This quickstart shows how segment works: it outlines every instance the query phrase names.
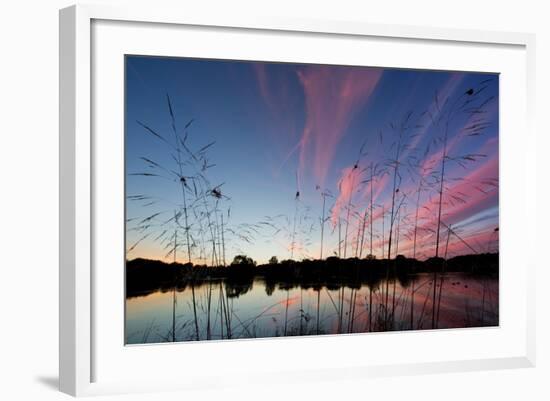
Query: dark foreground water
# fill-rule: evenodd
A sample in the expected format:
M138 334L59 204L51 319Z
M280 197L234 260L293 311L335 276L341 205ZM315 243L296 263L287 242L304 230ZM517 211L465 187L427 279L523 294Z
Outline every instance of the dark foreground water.
M499 307L498 279L468 275L460 273L437 274L434 303L433 273L417 274L405 284L397 280L382 281L371 288L367 284L355 289L347 287L332 287L288 288L283 284L268 286L261 280L254 280L252 285L240 286L226 284L221 281L190 286L181 291L160 291L126 299L126 344L135 344L198 340L208 340L347 333L355 333L398 330L495 326L499 323Z

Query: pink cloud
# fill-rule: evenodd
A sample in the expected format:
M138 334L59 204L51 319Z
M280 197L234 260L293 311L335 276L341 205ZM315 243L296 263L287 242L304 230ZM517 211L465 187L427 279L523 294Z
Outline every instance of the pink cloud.
M382 75L382 69L369 69L339 68L323 66L308 66L297 73L304 90L306 108L306 120L299 145L299 167L300 175L304 174L305 170L311 171L318 184L323 186L338 144L344 134L356 112L367 102L377 85Z
M360 173L360 168L355 168L353 166L342 169L341 177L338 182L339 194L332 209L331 216L331 220L333 227L337 224L341 213L346 209L359 185L361 180Z
M466 128L470 126L479 118L475 113L465 122L461 128L457 130L455 134L451 136L447 144L447 154L452 156L452 152L462 144L462 141L468 138ZM443 156L443 148L441 148L426 157L422 163L420 170L423 175L426 176L440 163ZM487 115L483 120L490 121L493 117L493 116L497 111L497 102L492 102L487 109ZM492 138L486 142L480 151L482 153L489 150L494 150L494 143L498 142L498 138Z
M416 148L420 142L425 136L429 130L433 127L434 123L439 117L442 110L442 107L446 100L452 97L459 87L463 80L464 76L463 74L452 74L447 81L442 89L437 93L437 102L435 99L429 107L426 117L426 121L421 129L410 143L407 150L406 149L402 156L404 160L411 150Z
M493 179L498 178L498 156L494 156L469 174L462 180L451 186L444 193L443 200L444 204L442 212L442 220L447 224L455 224L470 216L474 215L479 212L493 206L498 203L498 189L485 183L487 179ZM425 229L434 228L437 224L437 210L439 206L436 198L428 200L420 207L419 218L423 223L420 230ZM450 203L454 196L464 198L466 203L456 202ZM444 233L446 230L443 225L442 229Z
M444 193L442 221L446 224L456 225L465 219L492 207L498 204L498 181L493 181L493 185L488 184L486 180L494 180L498 178L498 155L496 154L465 176L462 180L450 185ZM421 203L419 209L416 253L417 257L424 258L433 256L436 238L434 232L437 222L438 196L435 192L431 198ZM466 231L459 234L469 244L478 251L484 251L489 241L498 241L498 233L494 233L494 226L488 226L480 231L472 232ZM408 256L412 256L414 244L413 233L414 211L413 211L408 225L401 225L399 244L399 253ZM462 253L472 253L462 241L451 235L449 246L449 256ZM386 219L386 229L384 241L380 238L381 232L373 245L379 256L382 246L387 246L389 224ZM446 228L443 224L441 228L440 251L444 249L447 232ZM383 212L379 206L375 211L373 218L374 223L378 222L378 231L381 227L379 223ZM454 202L453 206L448 202L454 196L466 197L466 203ZM386 204L386 214L388 209Z
M375 179L374 182L370 182L365 185L361 186L361 181L365 179L360 174L361 168L353 169L354 166L350 166L342 170L338 184L339 192L334 205L331 211L331 222L334 228L338 221L344 211L347 214L346 208L352 196L352 186L353 184L355 194L361 189L360 199L366 201L370 202L370 196L371 184L373 191L373 203L376 203L382 192L386 187L388 180L388 175L385 175L379 179ZM373 222L382 216L382 211L381 210L373 212Z
M401 159L405 159L411 149L415 148L432 126L432 122L438 118L441 112L442 107L446 100L453 96L463 80L463 74L452 74L445 84L445 86L438 92L437 101L435 99L428 109L431 117L402 154ZM352 177L349 174L349 167L342 172L339 184L341 184L341 190L332 211L332 225L336 224L342 210L349 200L349 189ZM420 170L427 174L440 161L444 150L440 150L428 156L424 161ZM388 182L388 177L386 174L380 181L375 183L375 193L373 197L375 201L384 189ZM448 146L448 151L459 145L461 135L456 135L451 141ZM363 196L366 199L370 199L370 184L364 187ZM373 222L377 220L382 216L382 212L380 211L373 215Z

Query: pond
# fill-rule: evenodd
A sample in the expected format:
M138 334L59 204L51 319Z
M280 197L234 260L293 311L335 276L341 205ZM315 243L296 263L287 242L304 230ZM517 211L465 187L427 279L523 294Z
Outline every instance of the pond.
M370 287L365 284L352 288L344 286L303 285L267 284L263 279L255 279L249 284L241 286L227 283L223 280L200 283L178 290L158 291L126 299L126 343L130 344L229 339L370 332L495 326L499 324L498 302L499 298L497 278L473 276L463 273L448 273L435 276L436 287L434 292L434 275L429 272L412 276L405 282L392 278L378 282Z

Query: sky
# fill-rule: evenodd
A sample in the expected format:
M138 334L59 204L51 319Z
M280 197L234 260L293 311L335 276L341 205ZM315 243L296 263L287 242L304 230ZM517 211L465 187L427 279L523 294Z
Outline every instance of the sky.
M125 118L127 259L141 257L161 260L213 264L231 261L235 255L244 254L263 264L272 256L282 259L316 259L330 256L365 257L372 252L377 258L400 255L423 258L498 251L498 75L494 74L282 63L132 56L126 56ZM393 244L389 250L390 229Z

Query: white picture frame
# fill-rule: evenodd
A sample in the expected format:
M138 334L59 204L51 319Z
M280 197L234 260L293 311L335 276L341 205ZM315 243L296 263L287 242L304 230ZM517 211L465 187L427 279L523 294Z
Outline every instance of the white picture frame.
M534 35L519 33L491 32L406 26L375 25L356 21L325 21L247 16L232 18L216 15L187 15L184 10L169 10L152 7L115 8L96 5L79 5L60 10L60 333L60 390L74 396L140 391L155 391L245 384L246 379L237 380L229 373L222 378L223 371L185 370L185 380L171 375L137 379L111 372L103 380L100 366L110 365L122 372L115 355L107 355L106 341L97 334L97 323L108 323L94 297L105 279L93 272L95 263L102 258L95 253L94 236L103 224L97 220L96 176L99 166L97 156L104 154L118 166L116 153L108 157L108 142L95 142L93 127L102 114L96 114L92 81L96 69L102 68L94 58L105 44L105 36L118 31L156 26L155 34L149 35L153 46L156 35L167 35L163 30L190 27L216 31L218 36L227 30L233 32L277 34L356 40L367 39L426 44L443 47L447 45L484 51L484 46L510 50L510 57L522 72L512 81L523 95L517 100L524 109L513 125L523 130L521 147L510 134L504 135L501 153L501 176L523 185L520 193L513 194L509 185L502 185L501 226L509 229L508 241L527 241L515 237L510 230L533 230L535 218L534 189L536 183L533 172L535 168L535 136L532 126L534 106ZM350 349L387 338L402 342L476 341L481 338L497 345L487 352L473 351L463 358L441 355L440 359L418 360L413 356L399 360L372 355L373 361L356 363L346 359L337 361L328 357L286 369L274 361L272 370L256 365L253 370L237 369L240 373L247 372L249 379L268 382L267 373L283 380L320 380L346 378L359 379L363 377L535 366L534 278L535 262L530 252L524 252L518 292L517 319L498 328L475 331L448 331L440 335L432 332L409 333L407 337L388 333L375 336L328 336L322 338L238 341L174 345L170 353L185 351L191 358L199 353L223 352L228 358L246 354L261 354L265 348L271 348L270 355L287 351L308 353L320 347L331 349ZM122 333L120 337L121 357L135 362L142 358L157 362L166 357L168 345L143 347L136 351L123 350ZM515 150L519 166L514 173L506 166L509 148ZM106 27L94 42L94 25L103 21ZM514 250L501 254L503 262L518 260ZM510 204L522 211L516 219L511 217ZM164 55L175 43L158 51ZM122 83L118 82L114 90L122 91ZM505 281L509 269L500 271ZM123 24L112 31L110 27L117 23ZM111 36L114 52L117 41ZM435 68L430 63L418 67ZM507 242L505 233L501 246ZM473 63L469 68L481 68ZM505 290L501 297L510 295ZM533 245L525 242L526 249Z

